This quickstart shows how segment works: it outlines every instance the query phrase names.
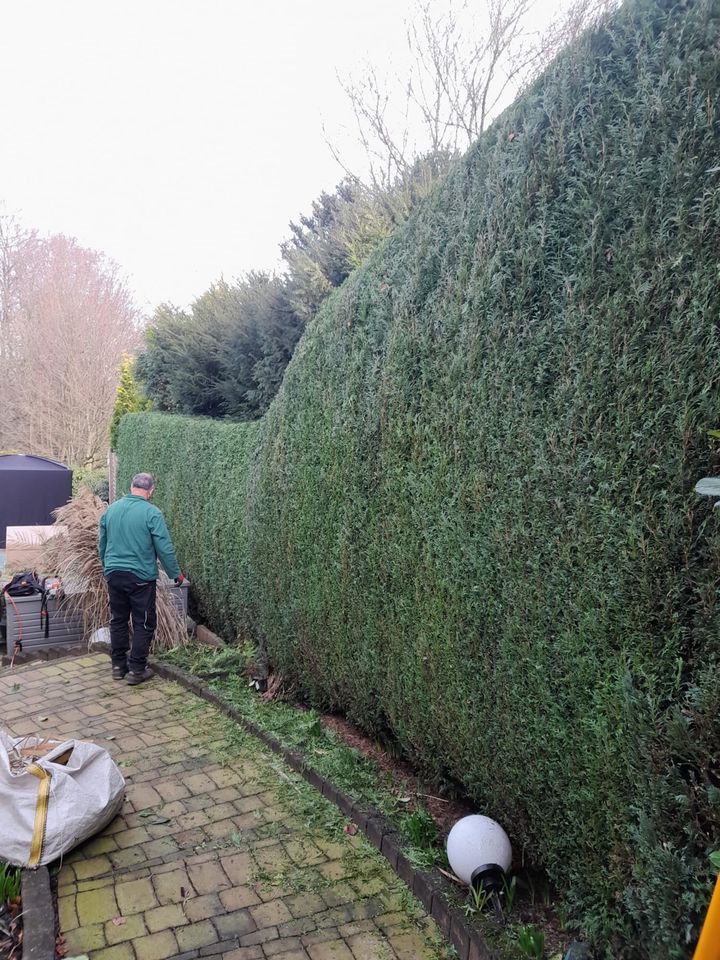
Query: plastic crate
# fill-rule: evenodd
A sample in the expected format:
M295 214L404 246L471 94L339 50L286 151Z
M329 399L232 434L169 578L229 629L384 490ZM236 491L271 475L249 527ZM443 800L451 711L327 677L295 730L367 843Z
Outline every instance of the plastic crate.
M45 636L45 619L41 614L41 597L39 593L28 597L5 598L6 606L6 651L8 656L12 655L17 641L21 640L23 652L81 645L84 640L84 627L81 617L68 611L56 598L48 598L47 611L49 620L48 637Z

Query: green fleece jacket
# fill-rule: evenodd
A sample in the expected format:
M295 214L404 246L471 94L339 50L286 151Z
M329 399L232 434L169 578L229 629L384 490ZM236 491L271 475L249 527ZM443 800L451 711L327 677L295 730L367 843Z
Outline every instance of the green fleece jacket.
M152 581L158 578L158 558L170 579L178 577L180 572L174 548L163 516L160 510L140 496L129 494L112 504L101 517L99 533L99 553L105 576L114 571L127 571L135 574L143 581Z

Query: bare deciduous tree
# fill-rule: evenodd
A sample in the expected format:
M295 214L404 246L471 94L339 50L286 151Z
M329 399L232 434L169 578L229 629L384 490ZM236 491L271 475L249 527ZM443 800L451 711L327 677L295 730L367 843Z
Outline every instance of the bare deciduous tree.
M123 356L135 347L138 337L138 312L116 266L94 251L83 248L63 235L41 240L35 233L22 231L10 218L0 218L0 310L0 337L2 344L0 383L0 448L45 454L74 465L96 466L104 461L108 443L108 430Z
M534 0L487 0L482 19L468 2L439 8L437 0L418 0L406 28L409 63L407 74L385 76L369 63L361 76L340 79L355 120L356 135L365 152L372 186L388 193L417 174L419 158L430 157L448 162L472 144L502 107L537 75L560 50L613 5L616 0L577 0L542 31L532 23ZM348 173L354 173L342 162L341 151L329 141L330 148Z

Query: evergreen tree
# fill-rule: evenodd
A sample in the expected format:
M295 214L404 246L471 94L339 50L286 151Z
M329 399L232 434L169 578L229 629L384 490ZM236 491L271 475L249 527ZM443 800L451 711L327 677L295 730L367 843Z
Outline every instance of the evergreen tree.
M152 402L139 391L134 374L134 363L132 358L126 356L122 361L120 378L110 426L110 445L112 450L116 449L119 424L121 419L125 414L149 410L152 406Z

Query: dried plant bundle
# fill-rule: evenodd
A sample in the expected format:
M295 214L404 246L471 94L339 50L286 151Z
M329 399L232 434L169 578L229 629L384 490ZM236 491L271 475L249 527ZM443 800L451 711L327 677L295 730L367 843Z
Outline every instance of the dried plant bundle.
M43 547L42 567L61 578L64 594L63 604L82 617L87 637L110 622L108 593L98 552L99 521L107 505L84 486L70 502L54 511L56 522L64 527L64 531L49 539ZM158 579L157 600L157 626L152 647L153 651L161 651L186 643L187 633L184 620L175 603L168 583Z

